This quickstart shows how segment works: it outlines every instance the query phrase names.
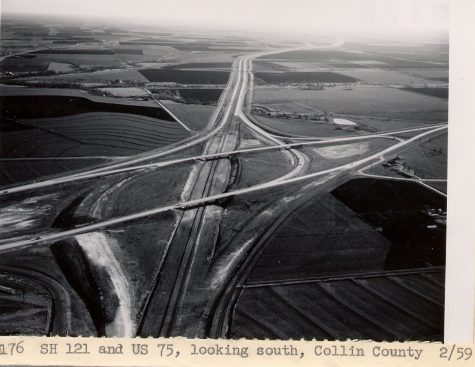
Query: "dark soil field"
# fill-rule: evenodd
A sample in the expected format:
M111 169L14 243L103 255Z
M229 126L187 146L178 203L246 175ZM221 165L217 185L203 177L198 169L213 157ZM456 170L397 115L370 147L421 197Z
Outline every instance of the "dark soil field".
M171 82L183 84L227 84L229 73L225 71L205 71L195 70L155 69L143 69L138 71L151 82Z
M4 72L8 71L14 73L20 72L21 73L44 72L48 69L49 62L44 60L37 61L30 58L21 57L22 55L8 57L0 62L0 71Z
M76 37L78 38L64 39L54 39L52 43L55 44L74 45L80 43L97 43L101 42L97 39L89 37ZM48 38L43 38L46 39Z
M391 242L391 248L384 259L384 269L403 269L445 265L445 225L437 224L434 219L425 212L429 209L439 209L446 210L446 199L435 193L415 183L407 182L372 179L364 179L352 180L334 190L333 195L354 211L360 217L375 228L379 228L381 234ZM432 225L436 225L435 229L427 228Z
M174 119L164 110L158 107L151 107L127 105L112 103L108 103L96 102L86 98L60 95L58 96L33 95L29 96L0 96L0 117L16 120L21 119L27 119L59 117L91 112L105 112L134 114L170 121Z
M218 84L223 85L227 83L229 75L229 73L225 71L209 71L187 70L163 69L143 69L138 71L147 78L151 82L171 82L183 84Z
M405 88L405 90L412 92L438 97L446 99L448 99L449 92L449 88L432 88L426 87L428 88Z
M115 49L113 50L114 54L135 55L143 55L143 51L140 49Z
M7 186L40 179L50 175L55 175L81 169L105 162L105 160L98 159L78 160L53 160L39 161L8 161L10 162L0 161L0 187Z
M344 75L332 72L284 72L274 73L256 72L255 77L270 83L338 83L349 83L356 82L357 79Z
M216 104L218 101L224 89L217 89L219 88L213 89L187 89L181 88L183 89L178 89L179 93L186 103L191 104Z
M390 250L391 244L377 229L361 220L358 215L330 194L326 194L316 198L296 213L281 226L272 236L247 279L248 282L307 278L329 275L381 270L384 268L385 258Z
M197 62L195 63L186 63L174 65L168 65L163 67L162 69L194 69L213 68L224 68L229 69L231 65L231 63L225 62Z

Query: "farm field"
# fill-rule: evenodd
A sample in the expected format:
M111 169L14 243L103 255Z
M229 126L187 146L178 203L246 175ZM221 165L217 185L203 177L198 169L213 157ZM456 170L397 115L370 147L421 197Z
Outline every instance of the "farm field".
M316 61L337 67L351 67L354 63L362 65L377 63L379 68L388 69L425 69L440 68L448 65L442 63L434 63L430 60L424 60L414 59L412 56L405 58L396 53L376 53L362 52L359 50L338 49L340 50L298 50L275 54L261 58L262 59L273 61L296 62L294 61L312 62Z
M424 70L418 69L414 70L410 69L405 69L403 72L406 74L421 78L435 82L439 82L448 83L449 81L449 70L446 68L440 70L436 69Z
M149 81L140 73L136 70L129 70L119 69L117 70L109 70L101 71L101 70L90 73L83 73L77 74L63 75L57 80L59 81L84 82L115 82L120 81L124 82L141 83L145 83ZM53 81L54 77L53 77L48 78Z
M2 146L2 157L41 157L64 156L126 156L165 146L183 139L190 135L178 123L137 115L121 113L91 112L59 117L29 118L17 119L14 127L20 127L4 133L8 138Z
M15 73L17 72L24 73L39 72L43 72L47 71L50 63L48 61L29 57L25 57L24 55L19 55L6 58L0 62L0 72L11 72Z
M197 89L191 89L178 89L179 94L184 98L185 102L191 104L195 103L206 104L216 104L219 100L223 91L223 89L216 88L212 89L207 89L203 88Z
M413 183L406 183L369 179L355 179L342 185L329 194L319 196L296 212L272 236L247 278L247 282L257 282L290 279L299 279L368 271L377 271L425 267L431 265L442 265L445 254L443 236L444 230L423 229L427 223L431 223L435 220L422 212L427 207L445 208L445 202L439 196ZM362 188L362 195L357 197L351 196L351 190ZM409 209L412 213L408 219L403 219ZM411 237L413 233L418 233L417 240ZM410 192L405 190L409 186L414 189ZM410 256L416 250L419 256ZM418 228L417 232L412 231L410 227ZM390 197L392 201L382 199ZM412 243L416 248L407 244Z
M433 96L441 98L448 99L448 95L449 91L448 87L446 88L433 88L424 87L420 88L405 88L404 90L416 93Z
M332 194L368 223L381 229L381 233L391 242L391 249L385 259L385 269L404 269L437 266L443 266L445 262L445 236L446 230L444 224L438 224L437 220L427 214L428 209L436 209L446 210L446 198L422 187L416 183L366 178L358 178L350 181L334 190ZM354 195L354 190L358 190L359 195Z
M240 285L228 336L232 338L255 336L262 338L359 338L383 340L403 334L405 339L412 339L416 329L419 335L418 339L429 340L440 338L443 313L443 287L444 271L432 266L443 263L443 229L435 231L419 229L415 232L410 226L420 228L434 220L422 213L427 206L445 206L440 197L412 184L366 179L357 179L345 183L329 194L321 194L296 211L272 235ZM402 218L408 210L413 214L406 222ZM351 195L357 184L361 196ZM407 242L417 244L417 248L405 246ZM415 241L409 233L419 233ZM429 249L435 240L435 253ZM392 195L382 194L385 190L391 190ZM406 186L411 186L415 191L408 191ZM411 256L412 251L417 251L418 256ZM399 222L402 227L393 227Z
M439 340L443 334L444 271L439 270L417 274L384 274L360 277L356 274L350 279L341 278L325 279L306 282L291 282L287 285L244 285L235 306L229 333L230 338L307 339L327 340L368 339L379 341L393 340L396 335L406 340ZM430 294L430 300L423 294ZM410 284L411 290L405 285Z
M265 60L261 60L255 59L257 60L253 60L253 70L256 72L268 72L285 71L289 71L292 69L286 66L280 64L282 63L280 63L267 61Z
M447 102L439 98L413 93L399 89L380 86L354 86L352 90L346 90L341 87L333 87L322 90L301 90L293 88L282 88L260 87L256 88L254 94L254 104L269 105L271 108L273 103L287 103L297 100L306 105L337 114L360 115L375 117L425 121L430 122L447 121Z
M114 97L124 97L122 98L131 97L148 97L149 95L143 88L133 87L112 87L108 88L99 88L95 91L99 91L106 95Z
M1 112L3 118L11 119L15 120L19 119L40 118L59 117L91 112L100 112L123 113L135 114L170 121L174 119L164 110L157 106L153 107L130 103L126 104L116 103L116 100L100 99L93 99L75 96L37 94L30 90L30 94L18 95L1 95L0 100L2 108ZM27 89L23 90L28 93Z
M290 70L295 72L302 71L326 71L331 70L336 72L340 72L344 70L350 70L355 69L368 68L368 66L363 63L355 61L356 62L343 62L345 61L338 62L326 61L326 63L315 61L304 61L298 60L296 61L273 61L272 64L277 65L286 70ZM263 60L258 62L264 62Z
M430 83L431 81L426 79L414 76L408 75L399 71L388 70L384 70L373 68L374 69L354 70L342 70L338 72L342 74L350 77L355 78L366 84L385 85L402 85L421 84Z
M449 44L446 42L419 43L415 42L408 43L404 42L388 42L368 41L366 42L348 42L343 45L343 49L377 55L381 55L405 59L438 63L447 63L449 58Z
M184 104L166 100L163 100L162 103L174 114L181 120L191 129L195 131L199 131L204 129L207 126L216 107L208 105Z
M212 71L190 70L162 69L142 69L138 71L151 82L162 82L184 84L218 84L222 85L227 84L229 73L225 71Z
M247 278L247 282L258 282L276 280L310 278L318 276L354 273L361 271L374 271L384 269L385 258L391 246L390 242L373 227L363 221L350 209L329 193L316 198L303 207L281 226L267 243L259 258Z
M196 62L194 63L187 63L172 65L168 65L163 67L162 69L177 69L181 70L194 69L228 69L231 67L231 63L225 62Z
M256 79L260 79L268 83L339 83L350 83L358 81L355 78L337 73L331 72L277 72L273 73L263 72L258 72L254 74Z
M3 162L0 157L0 165L1 169L0 178L0 187L5 187L26 182L34 181L49 176L54 176L59 174L68 173L101 164L108 162L106 159L95 159L93 158L85 160L69 159L63 159L59 160L55 159L37 161L31 160L26 160L4 161ZM57 141L49 140L48 142L58 143Z
M3 168L0 182L2 186L28 181L48 176L97 165L106 162L108 157L128 156L163 147L181 141L191 135L165 111L153 103L127 101L120 104L118 99L101 97L85 98L83 94L64 91L62 95L54 95L55 90L22 88L5 88L0 96L2 111L1 131L3 137L0 152L2 158L11 158L0 163ZM55 160L54 157L74 158Z

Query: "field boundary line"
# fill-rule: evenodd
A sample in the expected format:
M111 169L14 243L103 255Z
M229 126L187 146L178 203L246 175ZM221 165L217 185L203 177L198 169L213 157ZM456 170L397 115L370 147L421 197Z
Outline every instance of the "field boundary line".
M152 93L146 88L143 89L151 96L152 100L156 102L159 106L172 116L180 125L188 131L191 132L196 132L196 131L191 129L182 121L172 112L162 103L154 97Z

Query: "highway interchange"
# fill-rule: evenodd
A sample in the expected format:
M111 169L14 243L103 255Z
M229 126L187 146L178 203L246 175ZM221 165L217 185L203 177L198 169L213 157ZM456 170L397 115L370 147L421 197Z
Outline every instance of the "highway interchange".
M69 182L75 182L135 171L152 172L167 167L189 163L193 166L178 202L63 230L53 230L40 236L22 236L0 241L0 251L4 251L46 244L76 236L113 227L124 223L170 211L178 212L180 217L169 246L168 258L178 259L161 265L160 274L154 274L154 284L145 303L141 308L136 333L142 335L167 336L189 334L200 336L196 325L190 326L195 320L188 307L193 298L192 287L200 256L204 256L200 248L201 238L218 231L224 210L218 204L225 199L255 192L265 197L268 190L279 187L286 188L298 183L306 184L352 176L389 177L368 174L366 170L373 164L378 163L418 142L423 138L447 129L447 124L426 125L422 127L357 136L333 138L325 137L288 137L269 132L257 124L249 113L253 84L252 61L257 57L286 50L274 50L241 56L235 60L226 88L206 129L177 144L135 156L115 160L106 165L79 172L12 187L4 188L0 196L22 193L31 194L42 188L53 188ZM228 190L231 166L230 157L241 156L273 151L280 152L292 168L279 177L247 187ZM384 139L394 143L390 146L363 158L356 159L349 163L315 172L308 172L311 164L309 157L301 149L305 147L337 144L356 141L364 141L370 139ZM238 128L244 124L262 145L254 148L238 148ZM171 155L204 143L204 148L201 154L180 158L165 159ZM428 181L416 177L399 179L413 181L441 194L446 195L428 185ZM342 45L342 40L334 44L320 47L336 47ZM402 133L414 133L410 138L400 138ZM159 323L154 322L158 311L162 314ZM213 335L220 336L220 331L215 330ZM218 287L227 287L223 281Z

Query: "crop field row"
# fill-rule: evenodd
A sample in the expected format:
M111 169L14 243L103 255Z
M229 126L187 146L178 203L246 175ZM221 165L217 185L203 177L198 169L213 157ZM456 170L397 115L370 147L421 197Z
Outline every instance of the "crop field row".
M182 84L216 84L223 85L227 83L229 75L229 72L225 71L212 71L190 70L160 69L142 69L138 71L151 82L170 82Z
M444 271L437 267L444 264L444 229L430 230L426 226L435 220L423 212L429 207L445 209L444 201L439 196L416 184L367 179L356 179L345 183L329 194L320 195L301 208L273 233L243 284L232 314L229 336L233 337L345 339L349 338L383 340L402 338L409 340L441 340L443 333Z
M267 286L245 288L239 297L233 313L229 336L235 338L243 338L297 339L301 338L323 340L370 339L378 341L387 341L401 338L405 340L442 340L443 334L444 270L416 274L383 275L368 277L359 277L355 274L351 279L339 279L300 284Z
M265 81L269 83L311 83L349 83L356 82L357 79L349 76L336 73L332 72L278 72L274 73L262 72L255 73L255 77Z
M101 113L97 112L56 118L23 120L20 122L36 129L31 129L12 131L4 133L5 142L2 146L2 157L84 156L93 155L130 155L157 148L182 140L190 135L177 123L135 115L112 113ZM90 153L86 152L90 148Z
M1 116L5 118L16 119L45 118L66 116L91 112L104 112L132 114L140 115L168 121L173 121L173 119L166 111L159 107L153 107L125 104L98 102L82 97L59 95L16 95L14 96L0 96Z

